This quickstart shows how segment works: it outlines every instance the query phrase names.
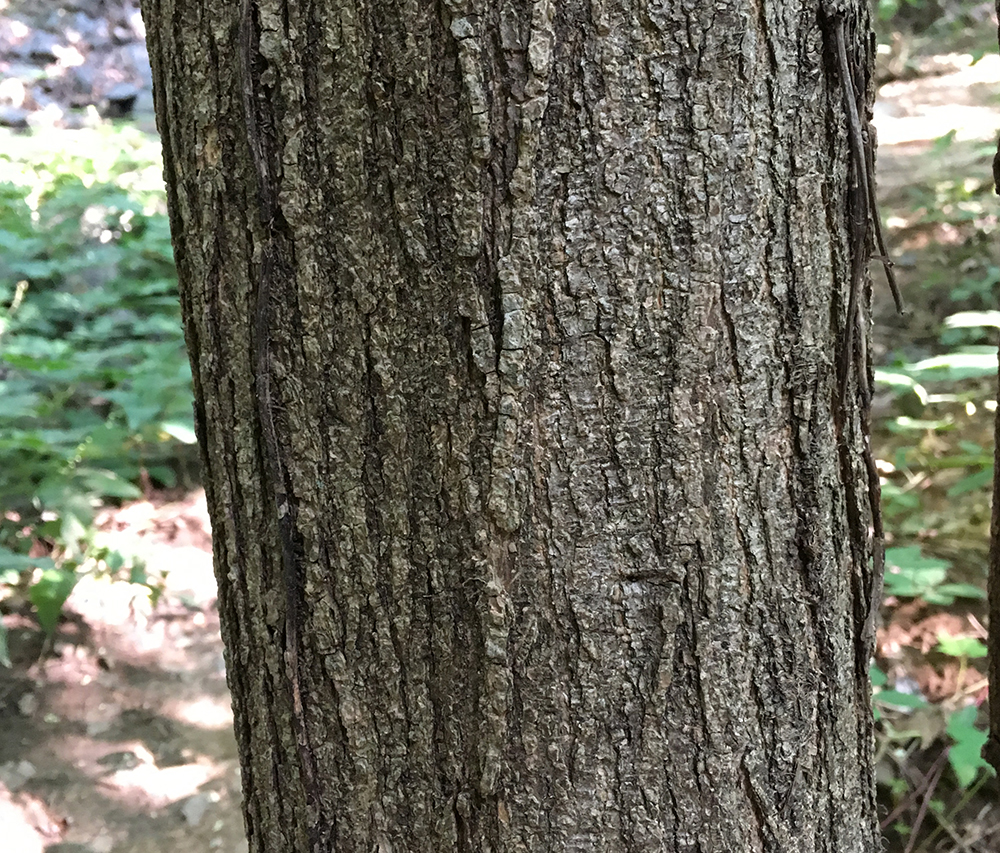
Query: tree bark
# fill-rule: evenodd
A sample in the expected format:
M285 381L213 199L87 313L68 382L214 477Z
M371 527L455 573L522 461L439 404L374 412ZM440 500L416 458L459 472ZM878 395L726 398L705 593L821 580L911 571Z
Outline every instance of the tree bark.
M872 596L864 399L848 314L852 274L851 155L832 24L811 0L702 2L617 0L324 0L144 0L169 201L214 536L220 607L241 757L250 851L873 851L878 849L865 626ZM838 4L866 96L873 55L866 2Z

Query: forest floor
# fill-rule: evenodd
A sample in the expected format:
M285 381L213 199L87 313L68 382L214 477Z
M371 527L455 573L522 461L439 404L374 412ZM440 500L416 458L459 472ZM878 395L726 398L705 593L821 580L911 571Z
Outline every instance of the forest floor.
M991 163L1000 126L1000 57L989 54L973 65L968 55L930 57L921 76L881 86L874 113L879 141L877 172L881 212L907 311L897 316L882 272L873 264L873 357L877 366L917 362L977 343L995 351L995 329L947 329L947 317L962 311L995 311L1000 272L1000 247ZM981 706L988 696L985 658L942 653L942 639L985 644L986 602L964 597L932 604L923 597L894 596L888 582L875 662L891 688L926 703L883 714L878 731L880 802L887 851L991 851L1000 849L1000 819L996 782L981 774L964 782L947 768L956 740L950 726L961 709ZM876 398L872 444L888 486L883 486L883 509L888 545L919 545L922 555L949 562L949 579L985 589L990 511L988 482L966 489L970 469L989 476L996 391L995 377L928 383L931 394L910 412L888 393Z
M210 530L202 492L185 495L160 496L106 511L101 528L110 548L143 557L152 576L165 576L163 594L153 607L145 587L95 578L81 579L67 605L67 616L50 642L44 645L34 622L7 616L13 668L0 671L0 848L11 853L191 853L207 849L238 853L246 849L240 805L239 773L216 609ZM874 116L879 133L878 177L883 219L890 225L908 316L897 318L876 270L876 359L918 347L937 335L941 319L939 285L926 287L928 248L966 239L959 226L936 214L940 186L990 181L990 161L999 120L1000 59L989 56L972 66L966 56L939 57L933 73L882 87ZM907 657L911 649L928 649L941 634L981 630L982 608L929 608L918 602L891 601L879 640L880 663L891 675L912 680L915 690L930 698L986 694L980 662L918 662ZM987 838L1000 824L998 807L968 802L952 819L946 844L925 849L986 850ZM974 508L969 548L980 562L985 558L987 512ZM991 420L982 413L966 427L978 441L990 442ZM886 434L876 454L887 459L897 448L898 438ZM888 849L903 851L907 840L890 840ZM996 265L997 248L978 248ZM933 276L947 275L943 253ZM957 132L946 146L939 141L953 127ZM131 14L132 3L117 4ZM932 766L915 769L930 776ZM135 43L123 37L119 48Z
M235 853L247 850L240 807L239 770L215 599L210 528L203 491L171 501L158 496L103 513L101 538L117 550L142 557L151 577L164 576L163 593L153 607L146 587L105 579L83 577L75 588L53 641L45 646L35 624L7 616L13 669L0 671L0 819L5 853L167 853L212 850Z

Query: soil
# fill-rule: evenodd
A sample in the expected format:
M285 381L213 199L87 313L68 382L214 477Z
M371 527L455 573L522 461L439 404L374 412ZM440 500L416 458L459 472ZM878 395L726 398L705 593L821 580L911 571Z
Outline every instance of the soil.
M215 601L210 531L203 491L171 502L160 497L104 512L101 522L103 542L126 553L143 556L150 577L164 577L163 593L154 608L148 587L96 577L82 577L67 604L66 616L52 640L47 644L29 619L7 615L13 668L0 672L0 825L6 833L1 848L12 853L93 853L216 850L239 853L246 850L240 803L239 771Z
M35 623L16 612L5 616L14 666L0 671L0 806L1 848L12 853L96 853L215 850L236 853L246 850L240 806L239 772L215 601L210 528L202 492L157 497L105 512L101 527L108 547L145 557L151 576L164 576L163 594L153 606L147 587L88 576L76 586L56 635L44 643ZM136 2L93 0L0 1L0 125L74 127L76 114L88 106L108 109L108 92L136 96L130 109L149 124L149 74ZM1000 59L988 56L973 66L967 56L938 57L924 76L882 86L875 117L880 139L878 170L883 219L913 208L913 192L930 191L941 180L989 181L990 144L1000 120L996 105ZM914 604L896 608L878 640L883 666L932 700L963 694L985 699L985 683L976 665L908 660L907 655L929 653L939 634L978 635L982 630L975 613L956 613ZM917 337L922 315L930 314L912 253L930 241L949 240L948 224L890 221L905 299L917 309L904 319L893 317L887 288L876 289L876 354L884 354ZM989 812L967 819L964 829L989 838ZM958 131L951 147L933 142L953 127ZM939 720L926 735L932 739L943 730ZM970 843L958 849L986 850Z

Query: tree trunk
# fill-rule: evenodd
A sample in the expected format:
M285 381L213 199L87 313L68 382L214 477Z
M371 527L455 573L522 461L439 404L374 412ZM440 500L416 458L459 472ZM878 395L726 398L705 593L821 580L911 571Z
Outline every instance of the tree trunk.
M872 598L863 334L848 335L853 243L851 155L833 23L812 0L564 0L324 0L144 0L175 247L196 395L251 851L264 851L873 851L878 849L865 629ZM865 82L873 59L866 2L841 0L848 50Z

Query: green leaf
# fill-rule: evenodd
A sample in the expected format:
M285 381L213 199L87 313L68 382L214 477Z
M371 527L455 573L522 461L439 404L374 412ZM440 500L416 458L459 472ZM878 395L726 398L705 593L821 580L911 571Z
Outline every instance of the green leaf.
M955 313L946 318L944 322L947 327L952 328L975 327L995 327L1000 328L1000 311L968 311Z
M926 603L941 606L948 606L953 604L955 600L954 596L950 595L946 592L941 592L938 587L923 590L918 594Z
M886 428L892 433L899 434L910 432L916 432L923 433L929 431L937 432L954 428L954 422L948 418L934 420L913 418L906 416L900 416L886 424Z
M43 572L40 577L31 587L29 597L36 610L39 623L45 633L51 635L57 625L63 606L71 593L78 579L77 573L73 570L59 569L50 569Z
M72 366L72 360L64 358L47 358L43 356L35 356L27 354L18 354L9 350L2 359L9 367L40 372L48 372L67 369Z
M938 590L943 594L955 598L986 599L986 592L981 588L973 584L965 583L946 583L939 585Z
M908 491L891 482L887 482L882 487L883 510L888 518L906 511L919 508L920 504L920 497L913 491Z
M953 144L957 133L957 129L951 129L945 134L935 139L932 146L931 153L935 155L941 154Z
M918 546L888 548L885 553L886 567L884 586L887 594L905 597L923 597L930 602L935 589L943 583L951 564L945 560L930 558L922 555ZM938 599L931 603L949 603Z
M981 769L995 776L992 767L981 758L981 750L988 737L987 732L979 729L975 725L978 709L973 705L969 705L954 712L949 719L946 731L954 742L948 753L949 762L962 788L967 788L975 779Z
M129 576L129 583L148 586L149 584L149 577L144 563L140 560L135 560L131 566Z
M900 0L878 0L877 7L877 13L880 20L884 21L888 21L898 12Z
M133 484L122 479L113 471L105 470L90 469L78 471L80 481L89 491L101 496L129 500L137 499L142 496L142 490Z
M197 437L192 425L175 421L168 421L160 424L160 428L168 435L185 444L192 445L197 442Z
M886 549L885 557L887 565L909 570L944 569L950 568L951 563L945 559L927 557L922 554L919 546L906 546L904 547L895 547Z
M964 350L933 357L906 366L906 372L914 378L926 381L947 381L952 382L964 379L997 375L997 355L995 347L981 348L969 347Z
M921 395L926 403L926 390L910 376L904 373L882 370L875 370L874 377L877 384L885 385L896 392L906 392L913 391Z
M895 690L883 690L874 695L874 701L882 705L890 706L900 708L916 709L926 707L929 703L921 696L907 693L903 693Z
M37 409L41 402L40 395L36 393L11 394L3 393L3 410L0 414L0 418L7 420L13 420L17 418L32 416ZM0 387L9 384L4 382Z
M988 653L987 647L978 639L974 637L950 637L939 633L938 638L938 650L945 654L953 657L973 659L986 657Z
M0 666L7 668L11 668L11 661L9 656L8 635L7 629L3 622L2 618L0 618Z
M947 490L947 496L953 497L975 491L988 485L992 482L993 476L993 468L991 466L975 472L964 477Z
M71 557L78 558L83 555L81 544L87 535L90 518L79 515L73 511L65 510L62 515L60 529L60 538L68 553Z
M175 471L167 465L157 465L147 467L147 472L152 479L166 488L173 488L177 482L177 476Z
M20 554L0 546L0 570L8 570L16 572L38 568L43 569L50 569L55 567L54 561L47 557L30 557L24 554Z

